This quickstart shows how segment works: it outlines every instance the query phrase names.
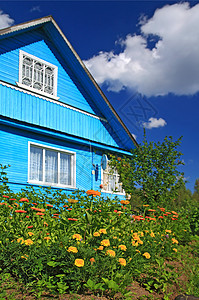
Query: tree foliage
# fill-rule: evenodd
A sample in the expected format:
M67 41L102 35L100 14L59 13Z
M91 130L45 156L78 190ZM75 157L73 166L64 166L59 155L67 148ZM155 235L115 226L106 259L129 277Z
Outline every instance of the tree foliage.
M180 144L182 137L175 141L173 141L172 137L165 137L162 143L147 142L145 133L143 144L131 151L131 155L120 157L112 155L110 164L113 168L117 168L124 190L132 199L135 193L143 203L152 204L156 203L159 204L167 203L176 197L178 188L180 187L183 181L183 173L178 170L178 166L184 164L181 160L182 153L177 150L177 149Z

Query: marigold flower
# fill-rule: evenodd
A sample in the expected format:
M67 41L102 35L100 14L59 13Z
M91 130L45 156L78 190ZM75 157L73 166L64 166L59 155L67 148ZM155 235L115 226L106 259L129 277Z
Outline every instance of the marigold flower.
M12 201L16 201L16 198L11 198L8 200Z
M47 240L47 241L51 239L52 238L48 236L43 238L46 240Z
M175 248L173 248L173 251L177 252L178 250Z
M105 247L110 246L110 241L107 239L103 240L101 242L102 247L103 246L107 246Z
M72 246L70 246L67 251L69 252L76 253L78 252L77 248Z
M15 210L16 213L27 213L27 211L23 210Z
M26 198L22 198L18 201L21 202L27 202L28 204L29 200Z
M149 212L155 212L157 210L152 209L148 209Z
M64 208L69 206L67 205L63 205Z
M19 238L18 237L17 242L23 244L24 243L24 239L23 238Z
M39 205L36 203L31 203L34 205Z
M31 232L28 232L29 237L30 236L33 236L35 234Z
M112 257L115 257L115 251L113 250L107 250L106 253L106 255L108 255Z
M21 258L27 260L27 257L23 256L21 256Z
M94 232L93 235L95 237L99 237L100 235L100 233L98 232Z
M165 230L165 232L169 233L173 232L170 230Z
M103 246L99 246L97 249L99 250L103 250L105 248Z
M100 228L99 233L107 234L107 233L106 229L101 229Z
M101 196L101 192L93 190L89 190L85 193L88 195L91 195L95 197L96 196Z
M149 207L149 205L143 205L143 207Z
M125 200L121 200L120 203L126 205L128 205L130 202L131 201Z
M90 258L91 265L93 265L93 264L95 261L96 260L92 257L93 258Z
M155 235L152 231L150 234L151 237L155 237Z
M53 205L49 204L46 204L47 207L51 207L52 209Z
M74 218L68 218L69 221L78 221L78 219Z
M118 248L119 248L123 251L126 251L127 249L128 248L124 245L119 245Z
M78 267L83 267L84 265L84 260L82 259L75 259L75 265Z
M46 226L48 226L48 224L44 221L43 225Z
M172 242L173 244L177 244L180 243L176 240L178 239L172 238Z
M41 216L46 214L39 212L35 214Z
M118 260L119 262L122 266L126 266L126 260L123 258L119 258Z
M71 208L66 209L69 211L70 211L73 209Z
M179 214L174 211L171 211L172 214Z
M33 244L33 241L30 239L28 239L24 241L25 245L29 245L28 246Z
M148 259L151 257L149 253L147 252L146 252L142 255Z
M72 238L77 240L80 241L82 240L82 236L79 234L74 234L72 237Z
M167 216L168 215L172 214L170 212L166 212Z
M26 218L30 218L31 217L27 215Z
M72 199L68 199L68 202L73 204L78 202L78 200Z
M165 218L162 216L157 217L160 219L161 219Z
M55 218L59 219L59 216L52 216L52 218Z
M8 195L2 195L2 197L6 198L10 198L9 197Z

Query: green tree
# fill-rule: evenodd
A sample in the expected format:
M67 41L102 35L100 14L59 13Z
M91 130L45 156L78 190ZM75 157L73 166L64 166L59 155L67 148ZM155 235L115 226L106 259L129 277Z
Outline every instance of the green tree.
M177 150L177 148L180 144L182 137L175 141L173 141L172 137L165 137L162 143L147 142L145 132L143 144L131 151L131 155L127 156L119 157L112 155L110 165L117 168L124 190L132 200L135 193L137 198L139 195L141 201L145 204L166 204L170 202L176 197L178 188L179 188L183 181L183 173L177 170L179 165L184 164L181 160L182 153Z

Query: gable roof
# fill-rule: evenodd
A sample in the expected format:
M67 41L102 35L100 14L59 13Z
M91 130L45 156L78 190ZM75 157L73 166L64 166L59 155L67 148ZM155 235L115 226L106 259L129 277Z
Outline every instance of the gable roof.
M107 120L112 128L114 128L114 131L123 143L125 149L129 150L133 148L138 145L136 141L130 132L106 97L76 52L55 21L52 16L45 17L23 23L6 28L0 30L0 40L20 33L29 31L38 28L42 28L56 47L56 48L63 59L66 56L70 58L70 67L74 73L78 73L78 77L81 77L82 84L90 94L95 101L96 106L102 111L104 116Z

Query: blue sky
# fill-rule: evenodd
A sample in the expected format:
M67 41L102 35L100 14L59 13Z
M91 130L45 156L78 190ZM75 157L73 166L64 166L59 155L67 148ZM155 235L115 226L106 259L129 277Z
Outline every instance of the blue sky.
M198 124L199 106L199 8L198 1L120 1L6 1L0 1L0 28L6 27L49 15L51 14L101 87L103 91L124 122L128 127L131 133L135 135L139 144L143 140L143 125L146 129L148 140L161 141L167 136L173 136L174 140L183 135L182 143L179 149L183 154L184 165L181 169L184 173L188 182L186 186L193 191L195 181L199 176L199 128Z

